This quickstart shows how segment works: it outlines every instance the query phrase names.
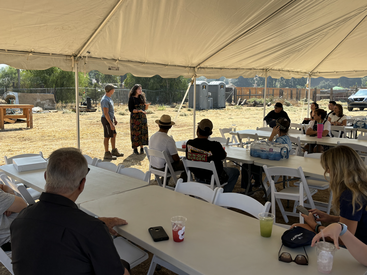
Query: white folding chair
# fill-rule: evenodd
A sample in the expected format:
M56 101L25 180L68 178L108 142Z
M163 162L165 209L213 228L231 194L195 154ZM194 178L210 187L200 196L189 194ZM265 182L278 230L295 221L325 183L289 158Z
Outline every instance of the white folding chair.
M222 137L225 138L226 138L225 134L232 132L232 128L222 128L220 129L219 130L219 131ZM239 143L236 137L236 135L230 135L232 136L230 140L230 144L233 145L239 145Z
M216 193L218 188L215 188L213 191L208 185L196 182L189 181L187 182L183 182L183 179L179 179L176 184L175 191L181 193L197 197L210 203L213 203Z
M343 126L331 126L331 130L330 131L333 136L339 138L345 138L346 130L345 132L345 127Z
M271 132L273 129L274 128L268 127L257 127L256 130L261 131L267 131Z
M147 157L149 161L149 171L156 176L155 177L155 178L159 185L165 188L168 184L167 180L170 176L171 177L176 185L177 182L177 175L179 175L183 172L182 170L178 171L174 171L174 170L166 152L164 151L160 151L152 149L147 148L149 147L144 147ZM163 159L165 162L164 170L160 170L155 168L151 166L151 157L155 157ZM160 178L160 177L163 177L163 183Z
M237 135L240 145L240 147L244 148L244 146L249 144L253 142L254 141L258 141L259 139L257 134L252 135L251 133L251 135L247 134L243 134L237 133ZM247 141L244 140L247 139Z
M323 190L325 190L329 188L329 184L328 180L311 177L306 177L307 183L310 189ZM328 203L321 202L317 201L314 201L316 208L325 212L330 215L332 197L332 193L330 191L329 199ZM305 158L309 158L320 159L322 153L314 153L308 154L310 153L305 152L304 156ZM299 184L295 183L296 187ZM307 206L309 205L304 204Z
M0 248L0 261L12 275L14 275L14 274L12 266L12 260L4 251L4 250Z
M353 149L362 159L367 166L367 146L362 145L360 144L344 143L340 143L338 140L337 145L340 145L347 146Z
M103 162L98 162L96 166L100 168L102 168L113 172L117 172L118 168L118 166L113 163L109 162L105 162L101 161Z
M97 158L92 158L89 156L85 154L83 155L86 159L88 164L91 165L96 166L97 162L99 162L99 159Z
M29 205L34 204L35 204L35 200L38 199L40 194L42 194L35 190L30 188L27 189L24 185L23 183L15 183L4 174L1 174L0 177L4 184L11 188L12 190L21 195L21 196ZM34 192L38 192L37 193L36 199L30 194L29 189L30 189Z
M114 244L118 253L120 257L120 259L122 259L129 263L131 269L148 259L148 255L146 252L134 245L130 242L122 237L117 237L113 239Z
M299 202L299 204L303 206L305 200L308 200L311 208L315 208L315 205L312 196L318 191L314 189L310 190L308 186L307 182L301 167L297 169L281 167L273 167L269 168L264 164L263 168L266 175L267 179L270 184L271 192L272 214L276 215L276 206L275 202L277 203L279 208L286 223L289 221L287 216L299 216L300 223L304 223L304 220L300 213L291 212L285 211L280 199L291 200L295 201L295 203ZM298 187L284 187L284 189L277 191L273 178L274 177L278 177L280 176L286 176L294 178L298 178L300 183Z
M289 136L293 149L292 147L291 152L290 154L299 156L303 156L302 148L300 140L300 137L294 138L296 137ZM294 148L293 146L294 144Z
M299 133L301 133L301 131L302 131L304 127L303 124L295 123L290 123L289 129L293 129L298 130Z
M194 168L206 170L211 171L212 173L210 184L210 187L213 191L215 187L221 187L225 186L228 182L223 183L221 184L218 176L214 162L214 161L207 162L197 161L188 160L185 156L182 160L184 165L187 176L188 181L193 181L191 175L190 168Z
M136 168L126 168L119 166L119 168L117 172L118 173L131 177L139 179L145 181L149 183L151 175L151 173L152 172L148 171L145 173L142 171Z
M288 134L303 134L303 132L299 130L295 129L288 129Z
M267 202L263 205L255 199L249 196L243 194L235 193L223 193L223 188L219 188L216 193L213 204L225 207L229 207L238 209L246 212L258 219L258 214L262 212L269 212L271 204L270 202Z
M228 139L221 137L209 137L208 140L212 141L216 141L222 144L223 145L229 145L229 139L231 138L226 138Z
M37 156L41 156L43 159L43 155L42 152L39 152L39 154L22 154L11 157L4 156L5 164L12 164L13 159L20 158L32 157Z

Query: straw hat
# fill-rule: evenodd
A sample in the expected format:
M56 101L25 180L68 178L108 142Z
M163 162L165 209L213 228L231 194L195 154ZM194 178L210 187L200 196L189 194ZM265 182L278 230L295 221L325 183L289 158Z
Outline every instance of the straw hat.
M161 126L171 126L175 124L175 122L171 121L171 117L168 115L162 115L160 119L159 120L155 120L156 123Z

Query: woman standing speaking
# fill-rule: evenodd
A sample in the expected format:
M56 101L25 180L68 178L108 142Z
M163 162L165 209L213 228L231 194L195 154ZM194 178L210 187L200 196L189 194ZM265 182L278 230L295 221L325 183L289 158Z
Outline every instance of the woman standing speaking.
M142 91L142 86L139 84L135 84L130 91L129 96L129 100L128 104L130 113L131 111L130 122L130 126L132 146L135 154L139 155L138 148L140 145L140 154L144 154L143 145L148 145L148 128L146 115L146 111L150 104L146 104L146 100L145 95Z

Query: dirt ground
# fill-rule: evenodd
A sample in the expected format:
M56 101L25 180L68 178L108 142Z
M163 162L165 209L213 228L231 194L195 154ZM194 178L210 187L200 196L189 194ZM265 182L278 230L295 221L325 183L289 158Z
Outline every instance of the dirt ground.
M40 113L34 114L34 129L27 129L25 123L5 124L5 130L0 131L0 165L6 164L1 156L10 156L27 153L37 153L41 151L46 158L53 151L62 147L76 147L76 114L66 109L53 113ZM206 117L213 121L214 127L212 137L220 136L219 129L235 126L238 130L253 129L263 126L263 109L259 107L228 106L224 109L196 111L196 123ZM115 114L118 122L117 129L117 148L126 155L113 161L116 165L121 163L126 167L134 167L146 172L148 168L148 161L145 155L133 155L130 139L129 121L130 117L126 105L115 106ZM176 123L169 133L176 141L189 139L193 137L193 111L184 107L176 119L177 109L166 106L150 106L152 113L147 115L148 119L149 136L159 130L155 120L159 119L162 114L169 114ZM103 158L104 151L103 144L103 129L100 121L101 113L100 105L95 113L80 113L80 123L81 145L82 152L92 157ZM300 123L307 114L307 104L300 102L291 102L292 106L283 106L293 122ZM134 274L146 274L150 261L146 261L133 270ZM328 191L316 193L314 199L326 202L328 198ZM357 116L366 115L366 111L360 111L348 112L344 103L345 115ZM263 203L265 202L262 191L253 196ZM328 101L320 101L320 108L327 110ZM240 179L233 192L245 191L240 188ZM163 269L155 274L173 274ZM277 213L277 222L285 223L279 214ZM290 218L289 224L297 222L298 218ZM8 273L0 268L0 275ZM272 106L267 108L266 113L272 110Z

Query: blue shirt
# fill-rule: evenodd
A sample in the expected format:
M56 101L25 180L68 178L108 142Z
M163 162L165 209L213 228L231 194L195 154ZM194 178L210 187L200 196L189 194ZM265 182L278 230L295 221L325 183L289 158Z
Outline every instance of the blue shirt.
M357 203L355 207L356 209L354 215L353 214L352 195L352 191L348 189L342 193L340 197L340 216L349 220L356 221L358 222L357 228L355 233L355 237L362 241L363 243L367 244L367 210L366 212L367 201L363 199L363 204L362 209L358 211L359 207Z
M289 146L289 150L293 149L292 148L292 144L288 135L283 135L285 136L281 136L277 138L274 142L282 144L287 144Z
M102 116L103 117L105 117L103 110L103 108L108 108L108 112L111 120L112 122L114 118L114 104L111 98L105 95L104 95L101 100Z

